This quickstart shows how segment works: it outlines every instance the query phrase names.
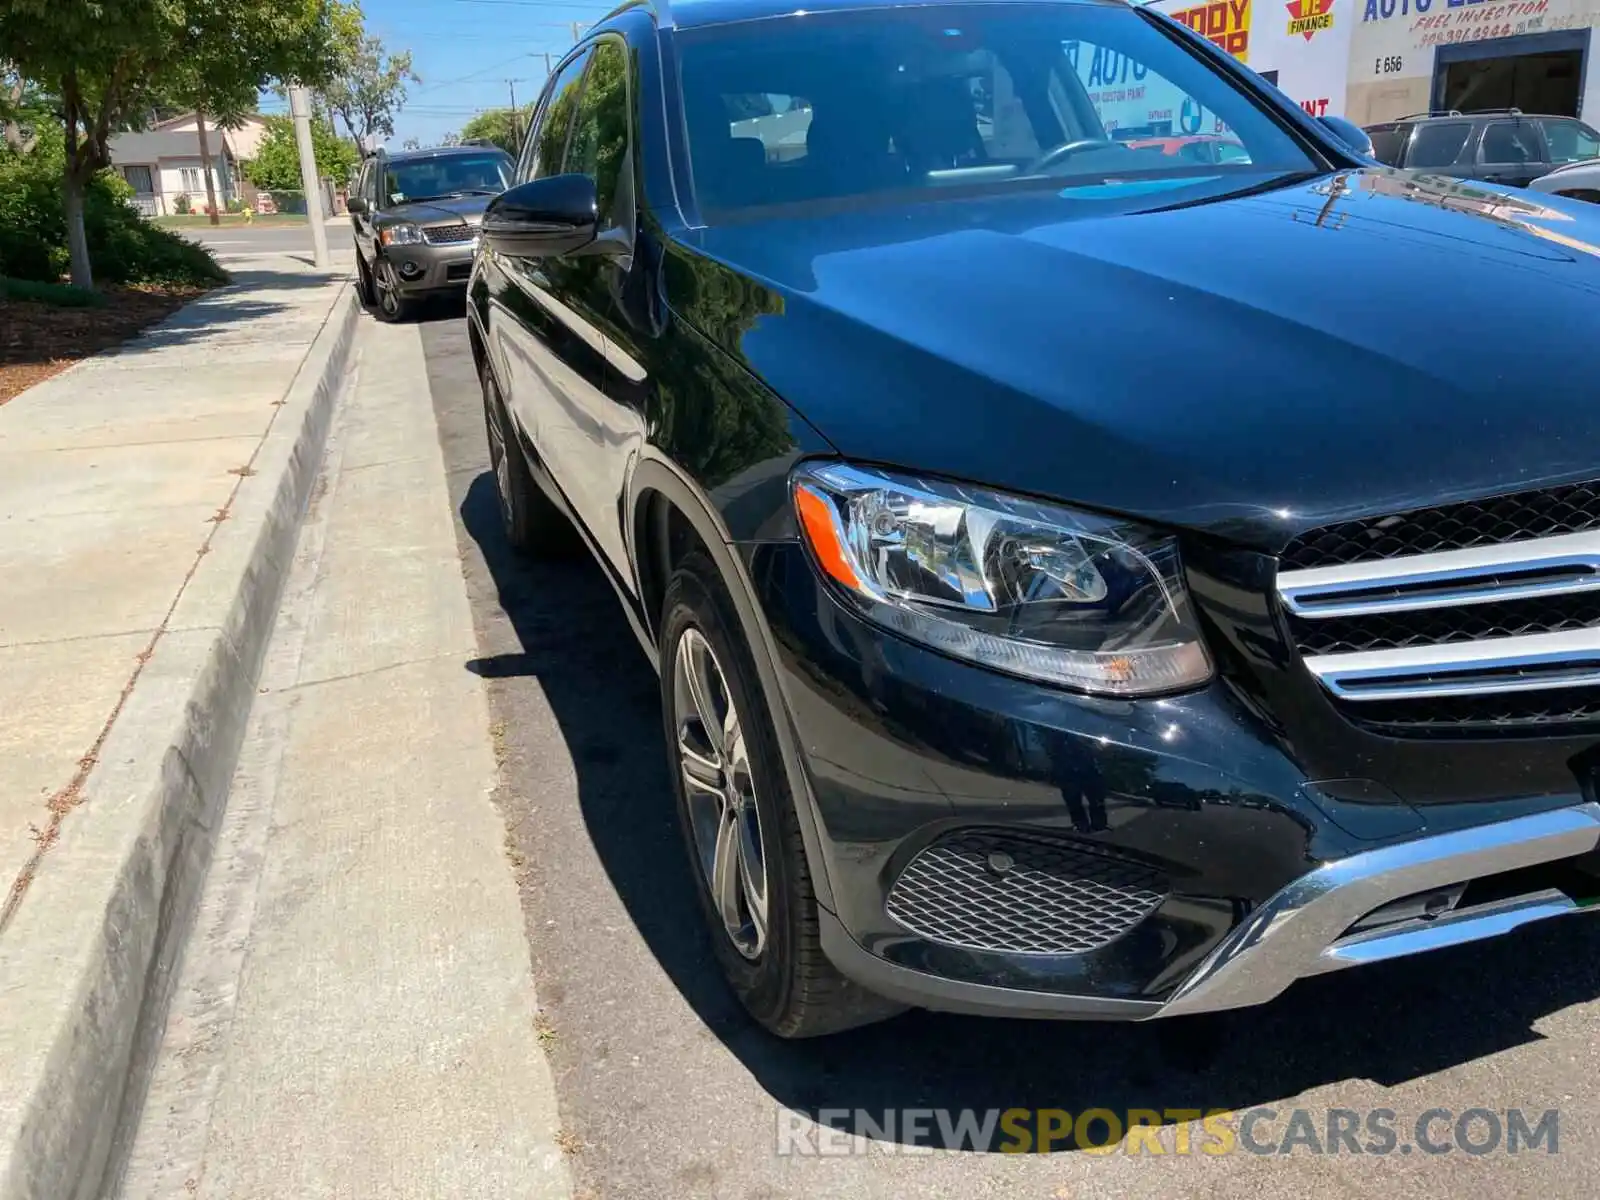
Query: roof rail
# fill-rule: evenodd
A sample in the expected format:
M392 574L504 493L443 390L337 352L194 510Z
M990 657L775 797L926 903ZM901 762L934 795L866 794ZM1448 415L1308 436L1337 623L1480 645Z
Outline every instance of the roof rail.
M1415 120L1433 117L1459 117L1465 115L1461 110L1450 109L1448 110L1435 110L1410 114L1393 119L1397 121L1404 121Z
M1481 115L1502 114L1514 116L1522 116L1523 112L1520 108L1514 107L1507 107L1505 108L1489 108L1469 110L1469 115Z

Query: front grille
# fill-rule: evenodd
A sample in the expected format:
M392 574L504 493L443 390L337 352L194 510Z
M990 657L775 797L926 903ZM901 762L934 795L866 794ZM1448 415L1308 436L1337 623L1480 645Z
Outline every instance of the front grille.
M971 950L1026 954L1079 954L1102 948L1147 918L1168 894L1161 874L1146 865L1059 839L1001 830L968 830L948 837L917 853L897 879L886 902L889 915L909 931L930 940Z
M1600 528L1600 482L1589 482L1348 522L1322 528L1297 538L1281 556L1285 567L1316 568L1509 542Z
M1376 733L1399 737L1557 735L1600 727L1600 485L1591 482L1331 526L1299 537L1285 553L1277 587L1289 633L1306 666L1349 720Z
M424 239L428 244L437 245L457 244L471 241L478 233L472 226L462 223L455 225L427 227L422 230Z

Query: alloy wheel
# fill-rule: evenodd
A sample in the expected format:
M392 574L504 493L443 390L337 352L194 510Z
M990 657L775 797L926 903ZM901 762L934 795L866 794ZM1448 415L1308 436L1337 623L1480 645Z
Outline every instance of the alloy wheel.
M673 690L677 749L693 840L704 882L728 938L744 958L758 959L766 945L768 925L768 892L760 819L744 728L719 662L704 634L691 626L679 640L673 664Z
M392 267L385 260L379 260L374 271L374 279L378 294L378 302L384 313L393 316L399 313L399 305L398 286L394 279Z

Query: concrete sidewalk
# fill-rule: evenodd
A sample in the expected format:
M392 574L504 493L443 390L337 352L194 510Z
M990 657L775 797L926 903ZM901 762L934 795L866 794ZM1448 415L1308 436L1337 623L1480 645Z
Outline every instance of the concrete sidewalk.
M357 311L346 279L285 262L245 273L116 352L86 361L0 407L0 954L0 1197L94 1195L136 1047L136 1026L159 1017L165 968L180 936L184 905L203 868L207 825L224 794L298 523L348 356Z
M566 1162L557 1142L556 1093L537 1035L534 983L503 822L491 798L497 775L484 683L469 667L479 655L460 563L418 328L362 323L356 383L339 406L270 647L143 1114L119 1195L125 1200L189 1197L248 1200L314 1196L544 1200L571 1194Z

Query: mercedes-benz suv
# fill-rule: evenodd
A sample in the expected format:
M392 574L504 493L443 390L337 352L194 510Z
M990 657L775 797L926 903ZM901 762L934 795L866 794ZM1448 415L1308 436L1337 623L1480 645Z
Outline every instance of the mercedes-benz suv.
M644 0L598 23L551 76L511 187L487 208L467 306L502 514L511 542L538 554L581 541L605 570L659 679L683 837L723 970L752 1014L779 1035L823 1034L909 1004L982 1013L1138 1019L1268 1002L1299 977L1475 940L1584 907L1600 893L1595 748L1600 745L1600 221L1591 205L1379 167L1206 40L1158 12L1112 0L912 3ZM1129 141L1170 138L1178 112L1238 148L1224 161L1195 162Z

